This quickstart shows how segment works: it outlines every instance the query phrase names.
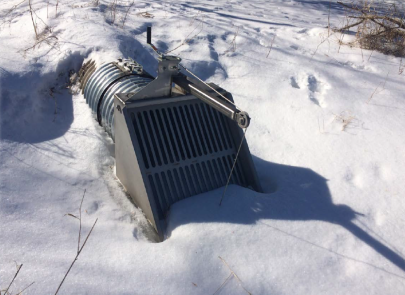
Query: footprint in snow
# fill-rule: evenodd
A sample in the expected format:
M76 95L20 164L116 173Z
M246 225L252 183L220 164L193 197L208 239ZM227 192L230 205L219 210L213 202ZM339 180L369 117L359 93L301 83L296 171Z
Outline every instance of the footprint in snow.
M101 202L93 202L86 210L87 213L91 215L92 214L99 210L99 209L102 204Z
M290 84L292 88L298 89L307 90L309 100L319 107L326 107L324 99L326 92L326 90L330 88L328 84L320 79L315 76L317 75L303 73L299 73L298 75L290 77Z
M300 87L297 82L295 78L296 77L290 77L290 84L293 88L300 89Z

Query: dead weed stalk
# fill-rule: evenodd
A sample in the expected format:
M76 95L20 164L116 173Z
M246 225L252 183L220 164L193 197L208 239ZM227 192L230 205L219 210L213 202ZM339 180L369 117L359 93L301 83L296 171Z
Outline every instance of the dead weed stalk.
M81 214L83 201L86 193L86 190L84 190L84 194L83 194L79 209L79 217L76 216L70 213L66 214L67 215L79 220L79 229L78 238L77 253L71 264L69 268L65 274L58 288L55 293L55 295L58 293L64 282L70 271L77 260L84 247L96 224L98 220L98 217L95 221L89 232L86 237L82 245L80 246L81 235L82 223L81 225L82 219L82 218Z
M122 25L121 28L124 28L126 20L130 10L134 4L134 0L128 7L128 9L127 9L122 21Z
M37 25L35 21L34 20L33 11L31 3L31 0L29 0L29 9L30 13L33 26L35 32L36 40L38 40L38 36Z
M240 27L237 27L236 31L235 32L234 36L230 44L230 48L227 50L225 51L228 52L235 52L236 50L236 39L238 35L238 33L240 29Z
M219 294L219 293L224 287L233 277L237 279L239 285L247 294L252 295L248 290L243 287L241 279L236 275L236 274L230 267L224 259L220 256L217 256L230 271L230 274L221 285L215 292L213 295Z
M385 90L385 88L387 80L389 73L387 73L387 75L384 81L379 83L379 84L369 98L366 103L369 104L371 100L374 96L375 95L380 93Z
M267 59L268 57L269 56L273 46L274 41L276 37L276 35L274 35L274 36L271 43L269 51L266 57Z
M4 295L10 295L13 293L9 293L10 288L12 285L14 281L18 275L23 265L24 264L18 265L15 261L17 269L17 270L13 278L7 288L4 292ZM20 295L21 294L36 282L33 282L30 284L22 290L17 293L16 294L16 295ZM2 294L2 291L0 289L0 295Z
M194 24L194 22L198 21L198 23L194 28L186 37L183 42L174 48L166 52L165 54L167 54L176 50L184 45L188 44L189 42L195 38L202 32L204 25L204 19L205 15L199 11L190 24L190 26ZM197 29L199 31L193 35L192 35ZM202 16L201 17L201 18L198 17Z

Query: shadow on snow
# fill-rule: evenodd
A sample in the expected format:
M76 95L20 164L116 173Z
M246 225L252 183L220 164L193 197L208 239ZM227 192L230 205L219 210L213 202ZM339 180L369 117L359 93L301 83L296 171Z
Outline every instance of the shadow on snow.
M356 237L361 240L402 270L405 271L405 259L392 248L372 236L353 222L357 215L362 215L346 205L340 204L334 204L325 178L308 168L290 166L273 163L254 157L254 160L265 194L259 193L233 185L229 187L221 207L218 206L224 187L209 193L183 200L177 204L173 205L170 215L169 233L178 225L187 223L202 222L216 222L246 224L254 224L258 222L308 243L353 260L364 263L399 277L405 278L374 265L337 253L283 231L265 223L266 219L297 221L316 220L332 223L342 226Z

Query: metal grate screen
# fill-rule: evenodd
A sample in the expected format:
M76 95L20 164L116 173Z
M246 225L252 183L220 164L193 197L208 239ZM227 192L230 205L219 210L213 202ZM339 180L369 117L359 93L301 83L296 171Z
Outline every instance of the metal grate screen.
M144 165L141 169L145 171L156 202L158 206L158 213L160 218L164 218L163 212L167 212L171 204L179 200L217 188L225 185L235 158L237 148L230 135L230 131L223 115L211 107L197 100L184 101L166 104L131 108L130 114ZM246 182L242 168L238 162L234 170L230 183L246 186ZM142 166L142 160L138 163Z

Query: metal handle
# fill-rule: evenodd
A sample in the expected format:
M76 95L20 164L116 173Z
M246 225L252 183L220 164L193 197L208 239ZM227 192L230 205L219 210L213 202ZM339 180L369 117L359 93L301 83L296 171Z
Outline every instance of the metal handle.
M147 28L147 44L151 44L149 45L153 44L151 43L152 33L152 28L153 27L149 26Z

